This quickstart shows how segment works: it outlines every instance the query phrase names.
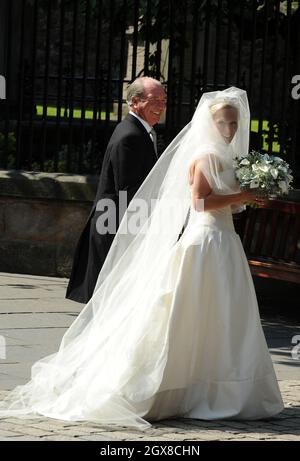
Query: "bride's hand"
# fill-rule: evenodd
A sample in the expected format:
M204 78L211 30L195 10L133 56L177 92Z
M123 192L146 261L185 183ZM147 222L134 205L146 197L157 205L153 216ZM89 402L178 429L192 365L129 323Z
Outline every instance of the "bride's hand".
M255 209L256 208L264 207L268 201L268 198L260 195L253 189L251 190L247 190L243 191L238 194L240 198L240 203L251 205L253 205Z
M258 198L256 194L255 190L246 190L242 191L238 194L237 194L239 198L239 201L243 203L253 203L257 202Z

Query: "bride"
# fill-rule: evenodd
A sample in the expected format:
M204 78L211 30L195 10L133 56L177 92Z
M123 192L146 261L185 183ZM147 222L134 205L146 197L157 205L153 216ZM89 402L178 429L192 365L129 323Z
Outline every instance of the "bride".
M33 364L31 380L25 385L16 387L0 405L0 416L32 417L41 415L64 420L87 420L107 425L128 426L144 429L153 421L176 416L208 420L224 418L245 419L260 419L277 414L284 409L274 370L261 325L256 297L251 275L241 242L233 227L232 212L243 209L243 203L255 200L254 193L240 191L234 175L232 159L248 153L250 116L246 92L233 87L223 91L204 93L191 121L179 134L162 155L130 203L99 276L93 297L65 334L58 352ZM182 236L178 237L189 212L189 220Z

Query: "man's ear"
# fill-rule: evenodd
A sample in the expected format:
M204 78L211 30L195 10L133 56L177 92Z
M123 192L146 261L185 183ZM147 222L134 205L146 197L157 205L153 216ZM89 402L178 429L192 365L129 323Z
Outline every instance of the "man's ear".
M131 99L131 107L133 107L137 105L138 101L139 98L135 96L134 95Z

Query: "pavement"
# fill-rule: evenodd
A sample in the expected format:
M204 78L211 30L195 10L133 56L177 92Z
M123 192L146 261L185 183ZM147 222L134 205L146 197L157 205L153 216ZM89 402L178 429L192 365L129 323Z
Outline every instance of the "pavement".
M300 326L295 317L286 317L278 314L274 315L269 311L265 314L261 306L262 324L273 361L285 405L284 411L276 417L258 421L211 421L176 419L160 421L154 424L145 432L123 428L113 428L86 422L67 422L43 417L25 420L14 418L0 419L0 441L156 441L177 442L190 441L215 441L300 440ZM84 306L64 298L68 279L15 274L0 273L0 400L12 388L29 380L31 367L36 360L57 351L63 334Z

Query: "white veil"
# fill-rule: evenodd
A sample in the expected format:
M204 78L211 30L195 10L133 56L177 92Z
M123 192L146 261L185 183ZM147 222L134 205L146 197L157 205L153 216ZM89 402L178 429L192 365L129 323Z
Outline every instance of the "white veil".
M31 380L23 386L16 387L0 405L0 416L32 417L39 414L65 420L88 420L103 424L123 425L144 428L150 426L143 418L151 405L151 399L159 388L167 358L169 321L171 314L171 291L168 286L161 287L162 274L167 271L170 253L175 246L190 206L190 188L188 180L189 167L196 158L206 156L209 160L205 173L209 182L223 193L234 192L222 179L217 165L221 163L223 168L232 168L232 157L246 155L248 151L250 117L246 91L233 87L222 91L203 94L191 122L182 130L164 152L134 197L124 215L104 265L99 275L94 294L92 298L64 335L58 352L35 363L32 368ZM227 102L238 109L239 118L238 129L230 145L226 145L213 122L210 106L219 102ZM135 212L143 210L144 218L140 224L141 215Z

